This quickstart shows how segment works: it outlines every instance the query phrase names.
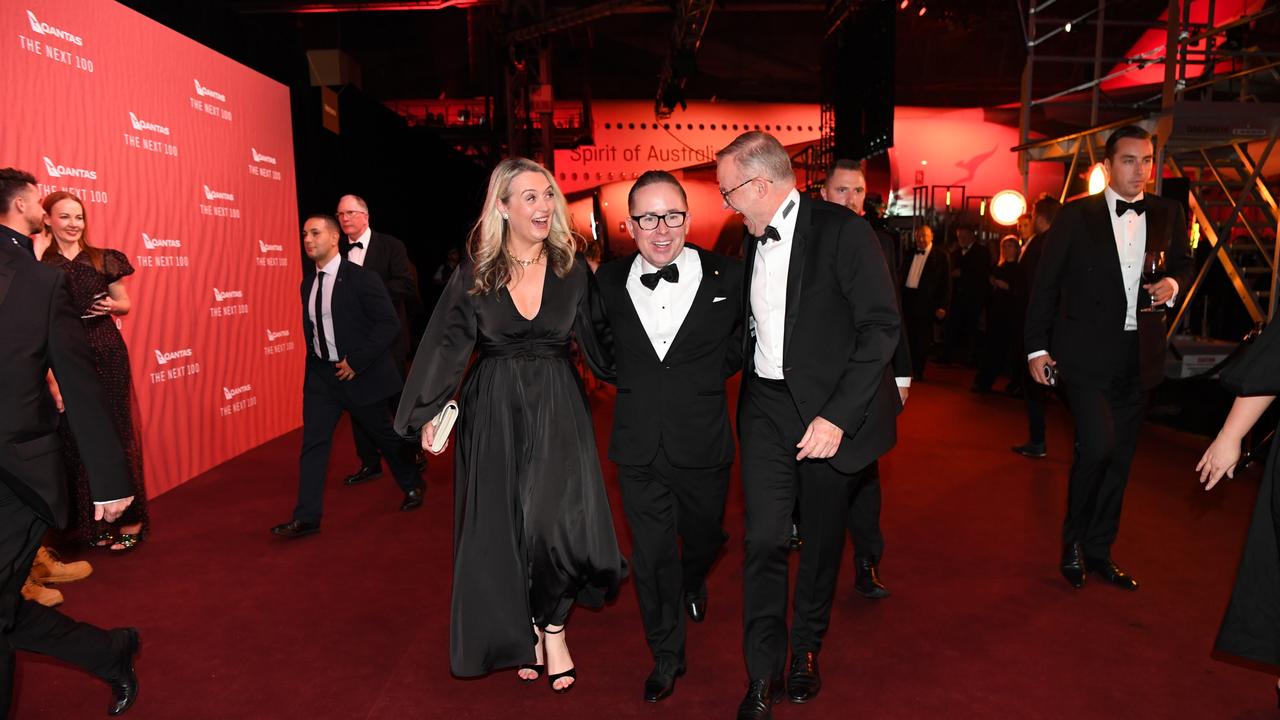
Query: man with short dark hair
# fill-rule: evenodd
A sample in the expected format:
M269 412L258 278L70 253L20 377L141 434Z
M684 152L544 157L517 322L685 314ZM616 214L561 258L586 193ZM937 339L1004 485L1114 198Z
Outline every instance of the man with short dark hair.
M344 410L371 438L386 459L404 496L400 511L415 510L422 505L425 487L416 469L399 451L402 440L393 430L387 399L401 391L403 382L389 351L400 327L391 299L377 275L342 259L338 251L339 227L333 217L317 213L306 218L303 238L306 255L315 263L315 272L303 280L300 288L307 353L303 392L303 437L300 457L298 499L291 521L272 528L276 535L291 539L319 532L324 483L334 430Z
M854 546L855 590L863 596L872 599L884 599L891 595L879 576L879 563L884 551L884 539L880 524L882 496L878 461L873 461L862 473L855 487L849 515L849 533ZM840 159L833 164L820 191L822 199L847 207L859 216L866 217L867 181L861 166L852 160ZM892 361L896 384L904 407L908 396L912 377L912 368L906 333L901 331ZM899 288L897 270L900 260L897 241L887 232L873 225L873 229L880 243L895 289Z
M769 718L785 672L788 698L796 704L814 701L821 688L818 657L829 622L855 478L873 461L892 448L896 439L895 417L902 405L889 364L898 342L899 316L893 282L870 224L846 209L799 194L787 150L771 135L756 131L742 134L717 154L716 176L725 205L741 215L746 228L743 303L746 325L743 378L738 411L746 521L744 571L744 651L750 682L738 710L738 720ZM805 535L795 587L791 630L788 634L788 534L798 493ZM793 657L787 666L788 645Z
M50 369L58 380L66 413L88 472L96 519L112 522L133 502L129 468L89 352L82 325L65 284L65 273L36 261L29 235L42 227L44 214L34 176L18 169L0 168L0 332L5 338L4 352L0 352L0 719L9 715L17 650L40 653L77 665L109 683L114 697L107 714L118 715L132 707L139 688L133 664L140 643L136 628L122 628L109 631L75 621L53 610L20 596L47 527L64 527L67 519L68 482L59 447L59 413L45 383Z
M644 700L655 703L672 694L676 678L685 672L685 617L701 623L707 610L706 577L726 539L722 523L730 470L735 450L725 394L725 381L740 369L742 357L742 262L685 244L690 217L686 193L676 178L663 170L643 173L629 192L627 230L637 244L637 253L601 265L595 276L611 327L618 389L608 456L618 467L619 488L633 540L632 573L647 641L656 665L644 683Z
M1044 247L1044 238L1061 206L1057 199L1046 195L1036 201L1032 217L1034 233L1027 239L1021 248L1012 290L1013 299L1016 304L1015 314L1018 324L1016 335L1019 343L1023 342L1026 311L1029 305L1032 284ZM1011 451L1030 458L1041 459L1047 455L1045 409L1045 386L1033 380L1024 367L1021 388L1025 402L1028 421L1029 439L1027 443L1013 447ZM1027 352L1024 347L1023 356Z
M373 272L379 277L390 296L400 324L391 352L396 368L402 379L405 375L405 365L410 349L409 315L423 311L414 271L403 242L390 234L374 231L370 226L369 206L363 198L348 194L339 199L336 215L342 234L339 239L338 250L344 261ZM344 480L345 485L357 485L382 475L382 457L377 444L359 425L352 422L352 432L361 466ZM408 461L417 461L420 468L425 468L426 461L416 443L402 442L397 450ZM398 393L388 399L390 411L393 415L398 404Z
M1152 173L1154 150L1150 134L1132 124L1115 130L1107 140L1104 164L1109 180L1105 192L1069 203L1059 211L1044 240L1044 251L1035 275L1024 337L1031 377L1041 384L1058 384L1072 412L1075 428L1075 451L1071 468L1060 570L1072 587L1081 588L1089 571L1123 589L1136 590L1139 582L1117 566L1110 551L1118 533L1123 496L1149 389L1162 380L1166 339L1166 308L1190 279L1192 263L1185 212L1176 201L1143 193ZM1165 277L1143 276L1157 267L1162 257Z

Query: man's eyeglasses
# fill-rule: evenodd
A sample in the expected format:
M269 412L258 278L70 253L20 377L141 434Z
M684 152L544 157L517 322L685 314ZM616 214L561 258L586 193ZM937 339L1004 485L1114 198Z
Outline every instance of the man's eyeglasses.
M637 216L631 216L631 219L637 223L640 228L647 231L657 229L660 220L668 228L672 229L680 227L684 224L687 211L670 211L663 215L649 214Z
M728 199L731 194L755 180L760 180L768 182L773 182L768 178L756 176L748 179L733 188L728 190L718 189L725 203L728 203Z
M367 211L355 210L349 210L345 211L338 211L335 215L339 218L345 218L352 217L359 214L367 214Z

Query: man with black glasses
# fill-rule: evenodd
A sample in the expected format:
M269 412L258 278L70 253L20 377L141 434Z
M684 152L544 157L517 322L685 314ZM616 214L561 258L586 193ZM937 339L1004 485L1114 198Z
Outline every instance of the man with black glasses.
M622 501L633 539L632 572L648 643L656 665L644 684L644 700L655 703L670 695L676 678L685 672L685 615L701 623L707 610L706 576L726 539L722 524L730 468L735 450L727 410L724 382L740 368L742 355L742 264L738 261L685 245L688 217L687 196L676 178L665 171L645 172L630 189L628 227L639 252L600 266L596 276L613 332L617 394L609 458L618 465Z

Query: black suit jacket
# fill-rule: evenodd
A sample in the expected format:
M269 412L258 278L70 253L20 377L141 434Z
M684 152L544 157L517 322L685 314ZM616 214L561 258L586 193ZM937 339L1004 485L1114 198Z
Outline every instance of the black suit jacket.
M727 411L725 381L740 369L742 361L742 262L695 248L700 259L703 274L692 305L664 358L659 361L625 284L638 252L602 265L596 273L596 282L612 331L617 391L609 458L617 464L642 465L652 462L660 446L675 467L702 468L731 464L735 449Z
M896 239L888 232L878 228L872 227L880 243L895 291L900 315L902 310L901 297L901 286L897 276L897 269L900 255ZM891 361L891 366L896 377L911 378L912 370L907 332L899 332L899 340Z
M1092 387L1106 387L1123 368L1124 328L1127 305L1117 248L1104 192L1066 204L1059 212L1045 237L1042 257L1036 269L1025 326L1025 347L1028 353L1046 350L1054 357L1065 380ZM1185 213L1176 201L1147 194L1146 252L1165 252L1166 273L1177 281L1182 296L1189 288L1192 265ZM1137 313L1142 385L1153 388L1163 377L1166 313Z
M951 266L948 254L935 245L926 259L917 288L917 299L913 306L923 315L927 309L927 315L932 319L936 310L947 310L950 302L951 286ZM913 251L904 257L900 273L902 284L904 288L915 255Z
M397 336L393 349L397 364L403 363L410 349L409 318L424 313L414 268L409 260L405 244L393 235L372 230L362 267L378 275L390 296L401 326L401 333ZM339 239L339 252L346 261L352 242L344 236Z
M1037 233L1029 239L1018 261L1014 284L1011 289L1014 297L1024 312L1029 303L1036 270L1042 257L1045 243L1045 235Z
M953 276L957 270L959 274L953 285L956 301L970 305L980 305L984 303L990 291L989 277L992 265L991 257L987 249L982 243L975 241L965 253L957 246L951 259Z
M820 415L846 433L836 454L829 460L834 468L846 473L858 471L892 448L896 440L896 415L902 407L889 362L899 341L900 320L894 287L878 241L869 224L846 208L801 195L790 257L784 318L783 370L785 381L806 425ZM744 249L743 315L750 317L750 286L757 245L748 235ZM744 332L744 372L753 373L754 336Z
M31 242L7 227L0 226L0 361L0 479L45 522L64 527L68 509L68 485L56 430L60 418L46 385L46 372L52 368L60 386L69 420L88 474L94 501L116 500L134 495L128 465L91 358L78 310L73 308L62 271L37 262L26 245L15 245L16 237Z
M366 405L383 400L400 391L401 378L390 351L400 331L400 324L390 297L377 274L344 260L339 264L331 299L331 311L336 345L340 359L345 358L356 376L340 385L348 400L357 405ZM317 275L314 271L300 283L304 329L309 363L321 363L314 349L314 329L308 304ZM311 387L312 376L308 372L303 391L319 389Z

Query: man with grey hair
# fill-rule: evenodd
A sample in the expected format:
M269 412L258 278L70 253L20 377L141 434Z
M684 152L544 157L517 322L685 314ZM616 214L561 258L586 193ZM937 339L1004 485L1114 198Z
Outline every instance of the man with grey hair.
M744 574L744 650L749 677L748 690L738 709L739 720L767 718L780 695L789 644L793 655L786 677L788 698L798 704L815 699L821 687L817 658L829 622L851 497L859 473L892 447L896 439L895 416L902 406L889 363L899 340L899 314L893 284L878 241L869 224L848 209L810 199L797 191L789 156L777 139L765 133L748 131L717 154L717 178L725 205L741 215L749 235L745 240L744 321L751 332L744 337L744 367L738 413L746 520ZM790 638L786 619L790 517L798 495L805 537L795 589Z

